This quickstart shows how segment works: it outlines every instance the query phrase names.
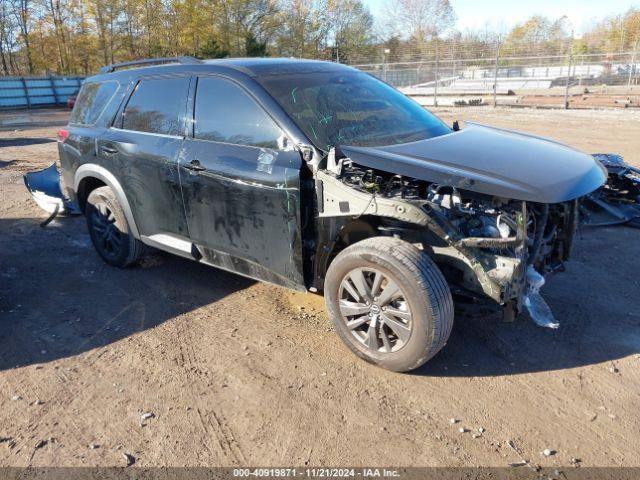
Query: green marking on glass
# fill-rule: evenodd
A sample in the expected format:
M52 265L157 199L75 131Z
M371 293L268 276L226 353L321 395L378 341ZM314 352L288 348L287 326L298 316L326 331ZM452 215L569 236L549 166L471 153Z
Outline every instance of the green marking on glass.
M293 102L296 103L295 91L299 88L297 87L296 87L291 91L292 99L293 97Z
M315 130L311 124L310 126L311 128L315 139L316 139L317 141L318 137Z

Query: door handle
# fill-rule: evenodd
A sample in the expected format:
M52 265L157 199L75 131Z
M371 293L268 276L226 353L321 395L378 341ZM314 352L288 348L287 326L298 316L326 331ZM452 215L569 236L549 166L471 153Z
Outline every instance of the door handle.
M195 159L190 161L190 162L183 165L184 168L189 170L192 172L198 172L206 170L206 168L205 167L201 165L200 161L196 159Z
M106 155L114 155L118 153L118 149L107 145L101 145L99 148L100 152L101 152Z

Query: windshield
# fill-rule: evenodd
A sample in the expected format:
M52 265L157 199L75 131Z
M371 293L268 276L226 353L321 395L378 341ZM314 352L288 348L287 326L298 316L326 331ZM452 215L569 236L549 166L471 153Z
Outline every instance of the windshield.
M438 118L393 88L369 75L359 72L347 71L343 73L332 72L269 76L258 79L264 88L269 92L317 148L327 151L336 145L373 146L391 145L422 140L450 133L450 129Z

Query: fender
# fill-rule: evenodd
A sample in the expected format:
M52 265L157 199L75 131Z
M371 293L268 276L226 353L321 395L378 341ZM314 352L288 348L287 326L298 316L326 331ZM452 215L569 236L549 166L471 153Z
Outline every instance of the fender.
M74 189L77 193L81 180L87 177L91 177L98 178L113 190L123 210L131 232L135 239L140 239L140 235L129 203L122 187L120 183L113 174L103 167L99 165L91 163L87 163L80 166L75 172Z

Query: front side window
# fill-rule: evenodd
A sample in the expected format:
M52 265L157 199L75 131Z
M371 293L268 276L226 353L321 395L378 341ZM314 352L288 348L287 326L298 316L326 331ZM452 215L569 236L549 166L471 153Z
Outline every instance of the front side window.
M369 146L390 145L422 140L452 132L441 120L395 89L369 75L354 71L339 73L335 71L266 76L257 79L315 145L324 151L338 145Z
M189 83L189 78L166 78L162 79L143 79L138 83L127 104L123 113L122 128L128 130L178 136L183 133L180 127L181 119L184 115L186 107L186 99Z
M253 99L240 87L230 81L219 78L206 77L199 78L196 92L194 138L233 144L270 148L278 148L278 138L282 136L282 132L275 123Z
M83 85L79 93L70 117L70 124L87 125L93 125L104 110L115 93L118 87L118 83L113 81L108 82L86 83Z

